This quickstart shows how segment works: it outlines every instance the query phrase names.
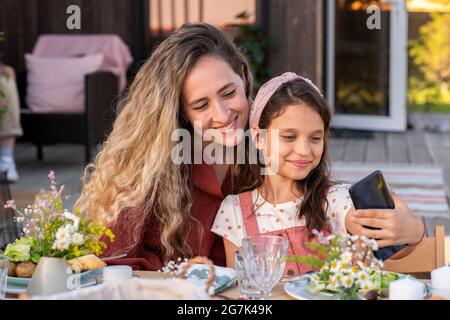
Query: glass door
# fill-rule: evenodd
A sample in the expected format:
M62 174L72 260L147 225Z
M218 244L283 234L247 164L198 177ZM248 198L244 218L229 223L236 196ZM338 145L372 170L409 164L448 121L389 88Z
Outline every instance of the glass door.
M407 92L407 13L405 0L379 0L375 1L361 0L328 0L327 17L328 24L327 41L327 98L335 113L332 127L341 128L375 130L402 131L406 129Z

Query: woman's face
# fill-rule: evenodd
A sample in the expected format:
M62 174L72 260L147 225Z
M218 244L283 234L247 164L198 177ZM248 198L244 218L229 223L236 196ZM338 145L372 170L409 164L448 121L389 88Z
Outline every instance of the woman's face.
M324 124L322 119L318 113L310 107L304 104L298 104L287 107L281 115L272 120L269 126L265 147L271 163L278 161L278 170L276 174L284 178L291 180L302 180L306 178L312 170L319 165L323 153L324 145ZM274 147L273 143L278 143L278 150Z
M186 120L192 124L196 132L202 132L202 137L207 138L213 136L216 142L226 147L231 147L236 145L242 140L243 134L247 124L249 112L249 107L247 98L245 94L244 82L222 58L208 56L200 59L194 66L187 75L183 84L183 98L182 113Z

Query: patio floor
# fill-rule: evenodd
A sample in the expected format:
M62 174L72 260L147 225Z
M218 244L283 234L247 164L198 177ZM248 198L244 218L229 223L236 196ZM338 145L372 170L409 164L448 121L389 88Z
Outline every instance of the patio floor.
M428 164L438 164L443 168L446 187L450 191L450 115L412 114L409 119L414 128L403 133L337 131L330 142L330 156L332 161L346 162ZM16 158L20 179L17 183L11 185L12 195L20 202L29 202L40 189L49 187L47 176L49 170L56 171L57 183L65 185L66 194L71 194L71 199L66 200L66 207L71 207L77 198L81 189L81 176L83 168L84 150L82 146L76 145L61 144L44 147L44 161L40 162L36 160L36 149L32 144L19 143L16 148ZM450 212L448 218L431 218L427 219L428 230L431 235L435 224L443 224L446 229L446 234L450 234Z

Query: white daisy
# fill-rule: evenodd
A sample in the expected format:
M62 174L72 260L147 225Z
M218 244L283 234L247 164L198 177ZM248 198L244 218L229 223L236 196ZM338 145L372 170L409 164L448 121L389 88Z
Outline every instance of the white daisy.
M352 277L346 276L344 276L342 282L344 287L347 288L351 288L353 286L354 280L353 281Z

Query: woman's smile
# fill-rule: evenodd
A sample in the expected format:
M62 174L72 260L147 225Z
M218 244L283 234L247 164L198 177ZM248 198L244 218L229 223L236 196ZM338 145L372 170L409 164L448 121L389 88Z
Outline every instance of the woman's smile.
M299 160L285 160L288 162L292 164L298 168L305 168L309 166L312 162L313 161Z
M236 124L238 117L237 115L233 120L226 125L221 127L217 128L220 132L225 134L234 133L234 132L236 128Z

